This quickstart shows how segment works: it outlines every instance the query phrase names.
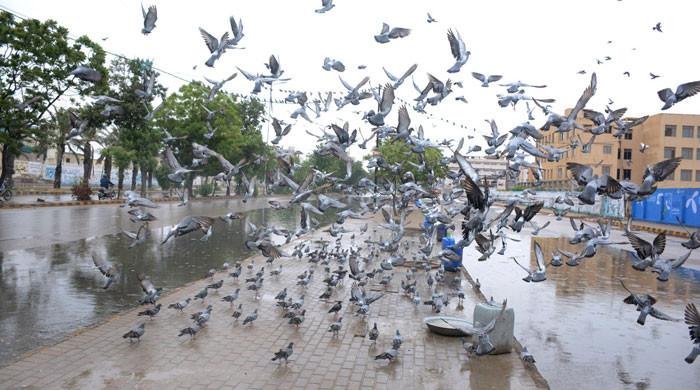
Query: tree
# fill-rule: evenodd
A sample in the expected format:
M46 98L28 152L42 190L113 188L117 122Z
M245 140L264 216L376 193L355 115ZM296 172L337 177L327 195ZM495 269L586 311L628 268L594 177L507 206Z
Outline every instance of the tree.
M333 176L340 179L344 179L346 175L346 163L343 161L329 154L324 155L318 153L320 146L317 146L315 151L307 155L306 159L301 163L301 167L295 172L294 177L296 182L301 183L311 171L313 169L333 174ZM363 167L361 161L354 161L352 168L352 173L350 179L342 182L351 185L357 184L362 178L367 176L367 173Z
M233 96L220 91L211 102L207 101L210 89L199 82L192 82L182 86L177 92L172 94L165 99L163 108L156 114L157 127L166 130L174 137L182 137L172 143L173 152L181 165L190 167L193 163L192 142L204 145L219 153L233 165L244 159L250 162L256 159L256 155L266 156L265 160L270 160L271 150L263 141L259 128L265 108L255 100L239 100ZM206 177L216 175L224 170L216 159L209 159L206 165L198 168L198 174ZM211 138L204 136L209 132L207 124L207 110L216 112L210 126L216 130ZM263 168L250 164L244 170L250 175L258 175ZM188 191L191 191L191 180L188 180ZM248 129L244 125L243 117L247 123Z
M18 20L12 15L6 12L0 12L0 105L0 143L2 147L2 170L0 174L0 186L7 179L11 179L13 174L14 159L21 154L22 147L26 141L37 141L37 135L50 108L72 90L81 95L89 93L99 93L106 88L108 75L104 65L105 54L101 47L85 36L69 43L68 30L51 20L43 22L34 19ZM103 75L102 80L94 84L82 81L69 75L80 64L97 70Z
M428 176L428 172L432 169L434 177L438 178L445 177L448 170L446 166L440 163L442 156L441 150L437 148L426 148L424 156L425 169L421 172L414 166L408 163L410 162L417 165L421 165L421 159L419 155L411 151L411 146L402 140L395 142L383 142L376 150L386 161L390 165L397 164L401 164L401 173L397 174L390 170L380 169L378 172L378 177L388 179L389 181L400 180L402 174L408 171L412 172L417 181L425 181Z
M153 109L152 104L156 97L165 98L166 89L157 80L159 73L152 68L148 62L138 59L134 60L119 58L113 61L111 65L111 95L120 100L121 114L114 116L113 121L118 133L118 141L120 157L131 156L132 174L131 190L135 189L137 173L141 171L141 193L145 196L149 167L155 167L155 159L160 149L162 134L153 124L149 115ZM154 79L151 94L146 96L138 96L137 91L144 91L152 78ZM124 184L122 179L124 167L116 164L120 170L120 184Z

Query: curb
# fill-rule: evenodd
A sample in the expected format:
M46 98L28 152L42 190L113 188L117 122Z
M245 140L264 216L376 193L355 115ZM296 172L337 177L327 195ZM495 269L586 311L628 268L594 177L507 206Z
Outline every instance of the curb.
M54 207L100 205L123 204L125 203L123 199L110 199L108 200L71 201L49 202L21 203L8 203L0 202L0 210L24 209L31 208ZM157 199L150 199L156 203L169 203L178 202L178 199L169 199L159 198ZM236 195L235 197L217 197L216 200L234 200L242 198ZM200 201L211 200L211 198L198 198L194 199L190 199L190 201Z

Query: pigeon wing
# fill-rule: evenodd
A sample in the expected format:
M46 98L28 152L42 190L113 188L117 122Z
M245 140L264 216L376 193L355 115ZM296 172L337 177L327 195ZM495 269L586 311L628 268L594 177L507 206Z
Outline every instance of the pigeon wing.
M635 250L640 258L644 259L651 256L652 252L652 245L632 232L628 232L627 234L630 244Z
M538 267L540 271L544 271L545 270L545 266L544 257L541 246L538 242L534 242L535 250L535 254L537 262Z
M597 86L597 77L595 71L591 78L590 84L584 91L575 106L569 114L568 118L571 120L574 120L578 114L585 106L595 93Z
M679 101L696 94L700 91L700 81L691 82L679 85L675 93Z
M200 27L199 29L201 37L202 37L206 45L210 52L211 53L215 52L218 49L219 43L217 39L206 31Z

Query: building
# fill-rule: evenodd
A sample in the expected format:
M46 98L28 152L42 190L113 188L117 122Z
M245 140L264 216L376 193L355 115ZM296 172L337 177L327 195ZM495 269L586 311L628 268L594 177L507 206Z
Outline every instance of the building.
M620 139L613 137L610 132L597 136L592 145L590 153L582 153L581 146L573 150L569 146L574 133L543 132L544 138L538 142L538 146L546 145L566 149L559 161L550 161L539 159L542 165L545 188L556 189L571 189L570 175L566 169L566 162L575 162L593 166L594 174L609 174L619 180L630 180L637 183L641 182L644 171L647 166L669 158L682 157L681 165L668 179L658 184L658 188L687 188L700 187L700 115L662 113L651 116L642 124L632 129L631 133ZM591 133L576 131L577 140L583 145L591 140ZM582 116L576 121L589 129L593 124ZM648 144L648 149L642 153L640 149L640 143ZM533 181L530 175L528 181Z
M494 187L499 190L505 190L509 188L511 183L507 181L505 173L508 166L508 161L504 159L487 158L484 156L464 156L477 172L481 178L487 179L489 187ZM451 170L459 170L459 167L455 162L449 166Z

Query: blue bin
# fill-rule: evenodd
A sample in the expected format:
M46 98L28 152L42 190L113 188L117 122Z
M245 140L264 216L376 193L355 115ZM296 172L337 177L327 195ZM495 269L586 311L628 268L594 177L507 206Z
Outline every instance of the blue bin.
M438 242L442 242L443 238L447 236L447 232L448 228L447 225L443 224L439 224L437 227L437 234L436 238Z
M454 261L449 261L443 260L442 262L443 266L446 271L454 272L458 272L462 265L461 256L462 258L463 249L461 248L454 250L455 242L455 238L448 236L442 238L442 249L452 249L460 256L460 260Z
M432 226L433 225L429 222L429 218L427 216L424 218L423 227L427 230L429 230Z

